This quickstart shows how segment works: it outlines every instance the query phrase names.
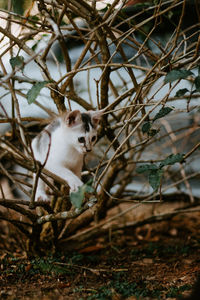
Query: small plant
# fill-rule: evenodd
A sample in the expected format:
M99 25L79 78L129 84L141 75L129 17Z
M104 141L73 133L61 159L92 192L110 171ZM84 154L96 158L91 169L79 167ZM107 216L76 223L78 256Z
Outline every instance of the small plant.
M136 170L137 173L148 173L149 183L154 190L157 191L161 183L162 177L164 172L163 167L171 165L175 165L174 164L179 162L180 163L184 162L184 155L179 153L177 154L172 154L162 161L161 161L159 165L153 164L146 164L139 166Z

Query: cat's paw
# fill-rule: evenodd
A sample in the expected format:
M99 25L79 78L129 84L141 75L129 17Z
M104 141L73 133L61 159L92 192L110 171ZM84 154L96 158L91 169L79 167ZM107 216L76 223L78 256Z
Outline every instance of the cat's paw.
M73 185L75 186L70 187L70 193L75 192L77 192L79 187L82 185L77 186Z
M77 192L79 187L83 185L83 182L80 180L70 180L69 187L70 185L70 193L73 192Z

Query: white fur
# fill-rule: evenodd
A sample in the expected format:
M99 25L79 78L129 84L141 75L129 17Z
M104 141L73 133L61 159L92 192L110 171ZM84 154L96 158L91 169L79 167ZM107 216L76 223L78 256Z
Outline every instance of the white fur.
M92 137L96 135L96 128L101 115L101 111L97 112L88 112L90 115L94 125L93 129L91 125L89 133L83 130L83 124L81 120L81 115L79 111L76 111L69 113L62 117L60 117L56 120L57 124L53 127L51 124L46 127L45 130L32 141L32 149L34 154L34 158L42 164L46 161L45 165L44 167L48 170L64 179L70 185L70 191L77 191L78 187L82 185L81 177L81 173L83 165L83 159L86 152L91 151L94 141L91 141ZM47 201L49 200L45 192L45 183L40 179L39 179L35 197L36 201L40 200ZM85 140L84 145L78 141L79 136L84 136Z

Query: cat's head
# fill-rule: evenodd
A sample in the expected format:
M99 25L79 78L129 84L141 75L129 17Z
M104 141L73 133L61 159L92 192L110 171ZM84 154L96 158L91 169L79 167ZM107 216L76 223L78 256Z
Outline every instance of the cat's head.
M64 125L66 126L67 130L67 134L73 147L79 152L83 154L84 154L91 151L93 146L96 141L97 137L97 127L101 118L103 111L99 110L100 111L89 111L82 113L78 110L74 110L66 114L63 119L64 121Z

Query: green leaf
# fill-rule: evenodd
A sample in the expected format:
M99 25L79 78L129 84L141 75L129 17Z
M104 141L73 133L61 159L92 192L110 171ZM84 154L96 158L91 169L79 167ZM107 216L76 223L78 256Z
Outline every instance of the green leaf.
M184 159L184 154L177 153L179 154L172 154L170 155L160 163L159 167L161 168L167 165L172 165L178 162L182 162Z
M184 94L190 91L186 88L183 89L179 89L176 93L175 97L180 97L184 95L186 95Z
M157 114L155 116L153 120L154 121L165 116L166 115L170 113L173 109L169 107L164 107L162 108L161 108Z
M148 133L148 135L153 137L154 136L160 131L156 129L150 129Z
M161 181L162 176L163 174L163 170L158 169L156 170L152 170L149 174L149 183L154 190L157 190L159 188Z
M84 191L84 193L93 193L94 192L94 188L92 187L93 181L93 179L91 179L86 183L82 186L82 187Z
M82 187L79 187L77 192L72 192L70 195L70 200L73 205L77 208L81 208L84 197L84 193Z
M176 81L174 80L184 79L191 75L194 75L191 71L183 69L184 70L173 70L168 73L165 78L164 81L166 83Z
M44 82L39 82L32 86L32 87L28 92L26 96L27 98L28 103L30 104L34 102L39 94L42 88L48 83L50 82L48 81L42 81Z
M148 133L152 125L151 122L147 122L143 124L142 129L143 134L146 133Z
M137 168L136 167L136 172L139 173L141 173L148 172L152 170L158 170L158 167L154 164L146 164L142 165Z
M197 76L195 79L194 83L196 88L196 91L199 92L200 92L200 76Z
M80 187L79 187L77 192L72 192L70 195L70 200L73 205L77 208L81 208L84 198L86 193L92 193L94 192L94 188L91 186L92 182L93 181L89 181L85 184L84 184Z
M13 69L16 67L23 67L24 61L24 57L22 56L15 56L17 57L13 57L10 59L10 63Z

